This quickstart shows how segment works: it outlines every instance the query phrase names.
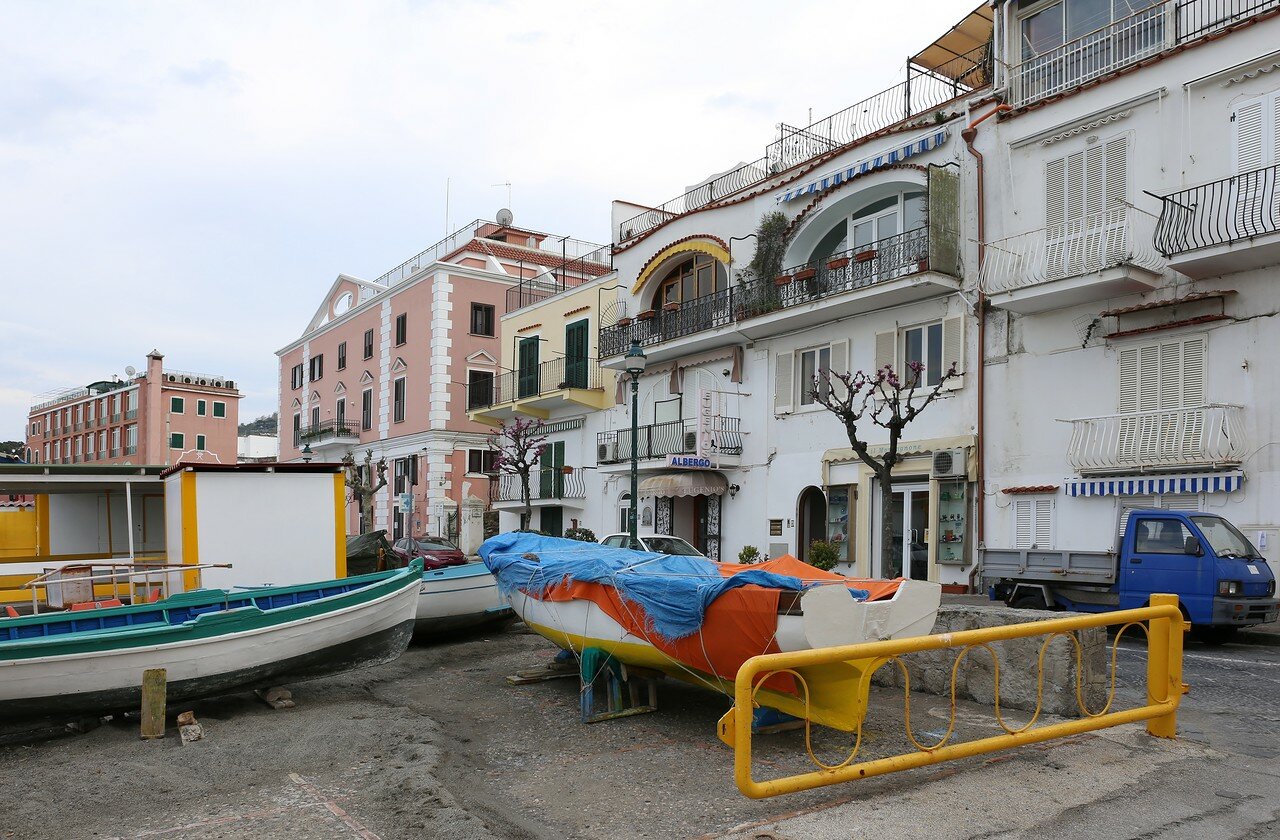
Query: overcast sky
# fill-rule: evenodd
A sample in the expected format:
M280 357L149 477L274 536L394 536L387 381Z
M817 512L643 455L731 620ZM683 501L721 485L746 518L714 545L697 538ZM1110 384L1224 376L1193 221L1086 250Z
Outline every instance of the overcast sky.
M446 178L451 180L450 218L455 227L508 205L507 180L516 224L593 241L609 241L609 202L617 197L653 204L673 197L708 174L760 156L779 122L803 125L900 81L906 59L975 7L975 0L917 0L908 7L858 2L342 2L0 2L0 439L20 439L33 394L121 374L155 346L168 367L227 376L241 384L241 420L276 410L276 349L297 338L338 272L373 279L444 236Z

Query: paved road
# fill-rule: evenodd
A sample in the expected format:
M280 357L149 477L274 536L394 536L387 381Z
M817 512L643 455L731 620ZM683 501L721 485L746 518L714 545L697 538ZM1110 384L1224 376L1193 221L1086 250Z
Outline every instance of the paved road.
M1262 758L1274 758L1280 755L1280 648L1246 644L1230 644L1214 647L1189 641L1184 653L1184 682L1190 685L1190 692L1184 699L1179 712L1179 734L1193 739L1200 740L1219 750ZM1125 699L1137 699L1137 686L1143 685L1146 657L1144 642L1125 640L1121 644L1118 660Z

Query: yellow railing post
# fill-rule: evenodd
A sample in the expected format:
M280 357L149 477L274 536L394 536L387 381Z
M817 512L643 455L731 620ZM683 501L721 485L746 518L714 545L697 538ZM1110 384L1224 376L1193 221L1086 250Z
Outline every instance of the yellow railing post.
M1176 704L1181 694L1183 631L1182 621L1169 618L1154 618L1149 621L1148 644L1148 704L1171 702L1175 705L1168 714L1148 719L1147 732L1153 736L1176 739ZM1178 597L1171 594L1153 594L1151 600L1152 607L1171 606L1177 609Z

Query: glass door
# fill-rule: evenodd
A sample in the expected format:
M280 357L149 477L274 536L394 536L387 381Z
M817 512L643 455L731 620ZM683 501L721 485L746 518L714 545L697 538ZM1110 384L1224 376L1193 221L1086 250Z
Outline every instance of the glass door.
M927 483L895 485L888 501L882 499L881 516L888 516L892 531L891 543L888 553L881 551L881 543L884 538L881 528L877 527L877 542L873 568L877 570L874 576L887 579L905 577L916 580L928 580L928 557L930 534L928 525L929 487Z

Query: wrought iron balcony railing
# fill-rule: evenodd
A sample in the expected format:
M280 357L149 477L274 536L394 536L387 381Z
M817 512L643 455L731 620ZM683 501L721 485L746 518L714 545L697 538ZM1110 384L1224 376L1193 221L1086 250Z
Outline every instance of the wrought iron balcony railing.
M540 469L530 476L530 501L573 499L581 499L586 497L586 488L585 479L581 468L573 468L569 473L561 469L549 469ZM490 483L490 501L495 502L523 502L520 476L510 474L502 474Z
M559 265L548 268L545 272L534 277L520 279L517 284L506 291L506 312L509 313L557 295L612 271L613 255L613 245L605 245L578 256L572 256L567 250Z
M1163 266L1163 261L1148 244L1155 223L1152 216L1127 205L1120 205L1104 211L1000 240L987 243L981 278L985 290L989 293L999 293L1090 273L1121 264L1131 264L1158 272Z
M467 410L481 410L523 399L551 394L569 389L598 389L602 387L600 368L597 359L586 357L563 357L547 361L526 370L509 371L496 376L491 380L467 385Z
M1018 107L1069 91L1085 83L1107 75L1165 50L1223 29L1280 6L1280 0L1167 0L1150 6L1012 67L1010 71L1010 103Z
M1244 410L1241 406L1212 404L1177 409L1145 411L1071 420L1072 435L1068 451L1068 463L1079 473L1133 472L1151 469L1234 465L1242 462L1248 450L1244 432Z
M984 45L931 71L908 64L906 80L803 128L780 125L780 138L767 146L763 157L722 174L674 198L620 223L615 233L615 242L622 243L636 237L675 217L700 208L763 182L772 176L814 157L839 148L887 128L920 117L931 119L949 103L990 83L991 59L989 45Z
M321 440L334 439L357 439L359 435L359 425L356 421L331 419L324 420L317 424L299 428L294 433L294 446L298 447L305 443L313 443Z
M659 458L677 454L691 454L697 451L697 420L687 419L641 426L633 442L631 428L597 433L597 463L610 464L630 461L634 447L638 459ZM713 448L721 455L741 455L743 444L739 418L718 416L712 419L712 431Z
M1161 197L1162 209L1155 231L1155 247L1164 255L1171 256L1212 246L1229 244L1262 235L1280 232L1280 191L1277 187L1280 166L1271 166L1183 190Z
M782 276L729 288L673 306L638 314L637 318L625 318L600 330L599 347L602 358L620 355L636 340L643 346L650 346L751 318L924 271L930 270L930 229L922 227L886 238L865 246L834 254L824 260L787 268ZM937 267L948 275L955 270Z

